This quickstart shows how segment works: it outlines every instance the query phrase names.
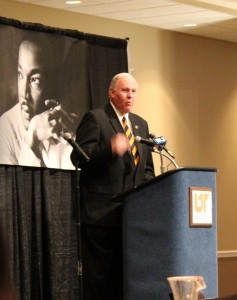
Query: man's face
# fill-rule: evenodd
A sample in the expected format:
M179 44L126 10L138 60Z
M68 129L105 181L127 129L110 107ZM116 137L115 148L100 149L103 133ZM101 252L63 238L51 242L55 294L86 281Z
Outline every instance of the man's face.
M41 113L45 109L44 100L44 95L45 79L42 61L42 57L40 49L35 45L28 41L26 41L21 44L19 51L18 64L18 93L19 101L21 108L23 122L25 129L28 129L29 123L32 118L37 114Z
M123 114L130 112L132 110L133 104L136 98L137 90L137 83L132 77L128 77L127 76L119 78L114 89L111 88L109 92L111 101L118 110Z

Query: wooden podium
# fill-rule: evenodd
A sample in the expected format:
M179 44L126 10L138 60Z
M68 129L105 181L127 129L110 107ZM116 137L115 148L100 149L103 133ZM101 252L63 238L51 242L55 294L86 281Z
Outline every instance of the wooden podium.
M125 293L124 300L170 300L171 290L166 277L175 276L196 275L203 276L207 287L203 292L206 298L218 298L217 248L216 221L216 169L190 167L182 168L167 172L142 185L119 196L118 200L122 202L123 214L124 269L124 283ZM204 194L206 189L211 190L211 212L212 222L208 225L196 224L190 226L190 187L197 188L201 191L204 187ZM197 197L196 201L203 200Z

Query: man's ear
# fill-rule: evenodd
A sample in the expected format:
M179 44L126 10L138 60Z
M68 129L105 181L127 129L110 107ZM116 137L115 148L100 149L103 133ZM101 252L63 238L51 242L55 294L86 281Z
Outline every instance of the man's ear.
M113 98L114 93L114 89L112 88L109 89L109 94L110 98Z

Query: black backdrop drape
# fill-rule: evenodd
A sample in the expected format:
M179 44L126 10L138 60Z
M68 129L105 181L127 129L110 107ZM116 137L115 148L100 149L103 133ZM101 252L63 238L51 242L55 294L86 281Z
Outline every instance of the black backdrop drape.
M8 249L8 257L12 281L17 295L17 299L23 300L54 299L61 300L80 299L78 272L77 267L78 257L77 212L77 201L78 191L76 187L76 171L18 166L0 165L0 221L6 238ZM15 20L0 17L0 25L13 27L22 30L38 31L68 37L74 46L70 58L74 57L72 62L68 61L64 72L65 86L68 92L60 91L62 97L71 98L72 105L80 108L81 116L87 109L103 106L108 100L108 89L111 78L118 72L127 72L127 40L82 33L74 30L65 30L46 26L39 24L26 23ZM77 65L81 64L83 59L84 65L84 78L80 77ZM80 88L76 89L77 85L85 90L84 97L87 101L81 101L80 94ZM77 47L88 50L83 52L83 56L77 57ZM0 96L3 97L7 91L5 89ZM79 77L71 76L75 72ZM0 82L4 79L1 75Z

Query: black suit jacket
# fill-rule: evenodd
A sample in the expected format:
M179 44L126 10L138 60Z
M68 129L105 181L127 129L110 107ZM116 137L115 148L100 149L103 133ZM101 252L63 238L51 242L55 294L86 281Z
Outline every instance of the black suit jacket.
M152 157L150 150L146 145L141 144L137 144L140 158L139 165L135 167L131 154L127 153L122 157L112 154L111 147L111 139L113 135L119 132L124 133L123 128L112 106L109 104L103 109L97 109L87 112L79 124L76 135L76 141L89 157L91 159L87 164L82 157L73 149L71 157L73 163L79 162L79 167L81 167L80 182L80 189L82 222L91 224L108 225L117 225L121 222L120 205L113 200L113 196L144 182L154 177L154 169ZM129 117L133 127L134 136L140 136L147 139L149 134L147 122L136 114L129 113Z

